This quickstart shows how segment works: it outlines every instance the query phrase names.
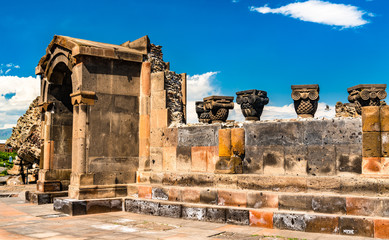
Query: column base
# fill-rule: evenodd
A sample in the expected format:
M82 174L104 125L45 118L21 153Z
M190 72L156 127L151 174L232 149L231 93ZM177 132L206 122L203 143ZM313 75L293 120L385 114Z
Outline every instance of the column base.
M50 192L61 191L65 191L67 190L70 183L70 177L71 169L51 170L47 170L43 169L39 171L39 179L37 182L37 191L40 192Z

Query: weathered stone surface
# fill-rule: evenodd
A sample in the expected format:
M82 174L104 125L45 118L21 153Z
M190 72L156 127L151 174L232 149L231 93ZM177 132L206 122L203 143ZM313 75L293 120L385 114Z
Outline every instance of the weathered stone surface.
M283 175L285 171L284 165L284 147L282 146L268 146L263 148L262 157L263 155L264 174L267 175Z
M314 197L307 195L308 196L300 195L289 195L283 194L279 196L279 209L288 210L297 210L308 211L312 210L312 198Z
M223 190L218 190L218 205L223 206L245 207L246 207L246 192L241 191Z
M342 214L346 213L346 199L343 197L322 196L314 196L312 199L312 207L313 211L323 213L329 213L333 214L338 213L342 213Z
M111 211L110 201L108 200L94 200L90 201L87 201L87 205L86 206L87 210L87 214L105 213Z
M362 160L362 173L365 174L378 174L382 171L382 167L381 158L379 157L363 157Z
M177 153L176 160L176 170L178 171L182 171L189 172L191 169L192 162L191 155L191 147L189 146L179 146L178 145L176 155Z
M152 197L152 187L148 186L138 186L138 194L139 198L151 199Z
M242 164L243 164L243 171L244 173L248 173L263 174L263 159L262 152L258 149L262 149L261 148L260 146L247 146L246 144L245 149L245 158Z
M381 131L384 132L389 132L389 105L385 105L387 106L381 106L380 113L380 119Z
M200 189L196 188L184 188L181 190L181 194L182 200L183 202L192 203L199 203L200 201Z
M168 198L168 189L164 188L152 188L152 199L161 200L168 200L169 196Z
M213 125L211 126L198 126L184 127L180 127L178 130L178 146L217 146L218 144L218 131L221 127L218 125Z
M362 131L365 132L379 132L381 131L380 116L380 107L378 106L367 106L362 108Z
M290 176L275 177L252 175L242 175L238 177L238 187L242 189L265 190L279 191L281 192L285 191L290 192L297 192L306 191L307 187L307 181L305 178Z
M206 213L206 208L200 208L187 206L183 206L182 209L182 218L192 220L197 220L202 221L205 219Z
M252 121L250 120L259 121L260 117L263 111L264 106L269 103L269 99L267 96L267 92L265 91L257 90L253 89L255 90L248 90L244 91L236 92L237 96L236 101L239 104L246 121Z
M374 237L377 238L388 239L389 237L389 220L383 219L378 219L374 220Z
M247 210L241 210L229 208L226 211L226 222L229 223L241 225L248 225L250 224L249 215L249 211Z
M217 190L207 189L200 191L200 202L206 204L217 204L218 202L218 194Z
M381 137L380 132L364 132L363 135L362 155L364 157L380 157L381 153Z
M222 223L226 222L226 209L224 208L207 208L206 211L205 221L214 222Z
M341 173L350 173L361 174L362 172L362 152L361 145L357 144L347 145L335 146L336 156L337 166L337 170Z
M181 216L181 210L182 206L178 204L170 204L160 203L158 213L159 216L169 217L176 218L180 218Z
M79 215L83 215L87 214L87 202L83 200L79 200L62 198L58 198L54 199L54 210L57 211L74 216Z
M378 199L369 198L357 197L348 197L346 198L347 208L347 214L349 215L370 216L382 216L383 213L381 205L382 204L380 200Z
M381 132L381 153L382 157L389 157L389 131L387 132Z
M340 191L343 192L351 193L360 195L365 194L375 194L380 191L379 190L379 183L377 179L371 178L366 178L352 177L354 178L341 179L341 186Z
M265 212L257 210L250 210L249 213L250 226L254 226L264 228L273 228L273 213L271 212Z
M275 194L271 193L259 192L248 192L247 195L247 207L252 208L278 208L279 204L279 196Z
M233 101L234 97L226 96L211 96L203 99L204 103L204 108L205 110L209 110L210 120L211 118L212 123L220 122L224 122L228 119L229 109L233 109L234 105Z
M339 217L339 230L340 234L347 235L363 236L368 237L374 237L374 222L371 220L359 218Z
M308 164L307 171L309 175L317 176L320 175L335 175L336 173L336 162L335 147L333 146L308 146Z
M160 203L156 202L147 201L143 201L141 204L140 209L140 213L143 214L149 215L153 215L157 216L159 213L159 209Z
M306 225L305 231L308 232L322 233L335 234L339 233L339 228L338 226L339 218L335 216L321 216L309 215L305 215L305 219Z
M358 114L362 114L362 108L368 106L379 106L381 105L380 101L386 98L386 84L360 84L355 86L354 86L347 89L347 90L349 94L348 99L350 103L354 103L355 105L356 110Z
M179 202L182 201L181 189L179 188L175 188L171 187L173 188L169 188L168 195L168 200L171 201L175 201Z
M306 224L304 215L300 214L279 213L274 213L273 218L273 223L275 228L282 229L298 231L305 231L306 228Z
M285 166L285 174L289 175L302 176L307 175L307 160L308 150L307 146L287 146L284 148L285 154L285 160L284 158Z

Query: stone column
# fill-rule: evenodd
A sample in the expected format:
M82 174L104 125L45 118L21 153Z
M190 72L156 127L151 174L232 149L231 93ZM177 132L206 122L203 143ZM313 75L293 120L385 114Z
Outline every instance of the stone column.
M360 116L362 113L362 107L369 106L379 106L381 105L381 101L386 98L387 94L385 90L386 88L386 84L360 84L355 86L354 86L347 89L347 90L349 94L348 98L349 102L354 104L357 112Z
M73 112L73 128L72 151L72 171L70 184L69 189L69 197L78 199L79 195L79 189L80 185L89 185L93 184L93 174L87 174L86 162L87 160L87 146L86 142L87 138L88 110L92 104L94 105L96 93L95 92L87 91L79 91L70 95L72 102L74 111Z
M150 171L150 108L151 86L151 62L143 62L141 71L140 84L141 91L140 92L140 109L139 132L139 142L140 140L139 149L139 163L138 176L141 174L140 171Z
M313 84L311 85L293 85L291 86L292 92L292 99L294 100L294 104L295 110L298 116L298 117L305 118L313 118L315 113L316 113L319 99L319 85L317 84Z

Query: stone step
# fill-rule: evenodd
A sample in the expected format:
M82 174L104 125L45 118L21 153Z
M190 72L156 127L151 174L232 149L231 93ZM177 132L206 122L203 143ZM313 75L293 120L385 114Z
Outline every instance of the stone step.
M389 218L389 197L374 197L343 194L303 193L278 192L266 191L244 190L218 188L167 186L155 184L133 184L128 186L128 195L145 199L150 199L164 201L172 201L186 203L198 203L221 206L239 207L243 208L246 207L255 209L272 208L278 210L307 211L318 213L322 213L343 215L364 216L385 217Z
M307 232L323 233L341 235L349 235L380 238L389 238L389 219L385 218L352 216L344 216L336 214L327 214L299 211L292 211L272 209L262 209L242 208L226 206L217 206L206 204L186 203L170 201L165 201L149 199L131 198L124 199L124 210L130 212L151 215L167 217L181 218L193 220L215 222L232 224L247 225L264 228L271 228Z
M67 197L68 195L68 191L64 191L46 192L30 191L26 191L25 194L25 198L27 202L29 202L40 205L43 204L48 204L53 203L55 198L62 197Z
M158 184L168 186L194 187L198 186L218 188L237 189L250 190L299 193L303 192L310 193L324 193L347 194L377 197L375 196L389 197L389 177L380 175L358 175L336 176L287 176L283 175L277 176L271 176L255 174L229 174L197 173L168 172L162 173L148 171L150 172L137 172L137 183L144 184Z
M244 207L224 206L196 203L189 203L173 201L140 198L136 197L127 197L123 198L97 199L80 200L61 198L54 199L54 210L71 215L80 215L120 211L124 211L143 214L166 217L181 218L192 220L215 222L232 224L247 225L264 228L272 228L305 232L324 233L338 235L348 235L381 238L389 238L389 219L380 217L347 216L340 214L327 214L308 211L284 210L280 210L276 208L267 208L257 209Z

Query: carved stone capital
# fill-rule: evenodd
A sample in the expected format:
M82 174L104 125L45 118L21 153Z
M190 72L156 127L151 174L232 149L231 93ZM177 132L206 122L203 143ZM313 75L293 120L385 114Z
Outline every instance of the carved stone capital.
M267 93L268 92L254 89L252 90L248 90L244 91L236 92L237 96L236 101L241 107L241 109L246 121L252 120L256 121L260 120L260 117L263 111L264 106L269 103L269 98L267 97Z
M294 101L294 104L295 110L298 116L304 118L313 118L315 113L316 113L318 104L319 96L319 85L317 84L313 84L311 85L293 85L291 86L292 92L291 96Z
M96 97L96 93L92 91L80 91L70 94L72 105L86 104L87 105L94 105Z
M386 98L387 94L385 90L386 88L386 84L361 84L348 88L347 90L349 94L348 99L350 103L354 103L355 104L355 108L358 114L361 115L362 111L362 107L367 106L379 106L381 105L381 101Z
M209 110L205 110L204 106L204 102L202 101L197 101L195 102L196 108L196 114L197 112L199 122L206 123L210 123L211 121L209 113Z
M209 112L210 118L212 122L212 123L219 122L224 122L228 119L229 109L233 109L234 105L233 101L234 97L228 96L211 96L203 99L204 103L204 109Z

